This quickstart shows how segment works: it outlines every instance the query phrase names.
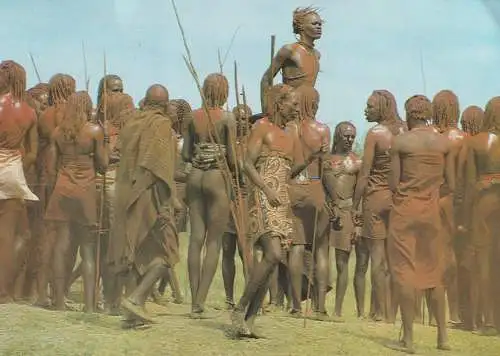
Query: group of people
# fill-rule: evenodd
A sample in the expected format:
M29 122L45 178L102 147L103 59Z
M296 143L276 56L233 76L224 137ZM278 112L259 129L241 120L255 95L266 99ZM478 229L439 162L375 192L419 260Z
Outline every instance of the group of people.
M76 91L76 82L69 74L58 74L26 91L26 71L12 60L0 62L0 303L34 297L36 305L64 310L71 285L81 274L84 288L84 311L94 313L100 300L110 314L124 313L124 327L135 328L152 322L144 303L170 285L177 303L183 303L175 266L179 260L178 232L189 230L188 270L191 293L191 318L203 318L206 314L205 302L222 253L222 271L227 304L235 330L240 336L255 337L253 326L258 312L284 306L286 299L290 315L324 321L342 322L342 307L348 284L348 267L352 249L355 253L354 288L358 317L365 317L365 276L371 260L371 320L393 323L399 308L403 323L403 337L397 347L413 353L413 321L422 315L422 300L428 301L430 319L438 328L437 348L447 350L446 298L451 324L491 335L500 329L500 282L493 272L500 266L500 243L496 215L500 208L500 97L491 98L484 110L472 105L463 111L459 130L460 109L457 96L450 90L440 91L431 101L421 94L410 97L405 104L406 122L399 117L395 98L388 90L375 90L368 98L365 111L366 121L376 124L367 131L362 156L352 150L357 128L348 120L337 123L332 137L329 127L316 119L320 95L314 87L319 70L320 55L313 45L322 34L322 19L314 8L298 8L293 13L293 29L299 41L280 48L261 80L262 113L253 115L247 104L239 104L230 112L226 106L230 84L222 73L209 74L202 85L202 106L194 111L184 99L171 100L164 85L152 84L136 109L131 97L124 93L122 78L111 74L101 78L95 109L87 91ZM245 288L240 300L234 301L235 257L237 249L243 264ZM336 275L334 315L327 314L326 297L331 288L330 263L335 256ZM313 312L304 311L302 301L311 299ZM284 80L273 86L273 79L280 70ZM74 268L78 249L83 261Z

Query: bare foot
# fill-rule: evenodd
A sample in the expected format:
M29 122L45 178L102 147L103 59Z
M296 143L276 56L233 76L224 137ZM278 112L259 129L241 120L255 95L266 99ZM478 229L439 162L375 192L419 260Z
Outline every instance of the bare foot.
M145 308L134 303L130 300L128 298L122 300L121 307L127 311L129 313L134 316L135 319L138 319L145 322L152 323L153 321L149 314L146 312Z
M407 343L405 341L401 340L402 341L391 343L386 345L388 348L393 350L402 352L408 354L415 354L415 351L412 345L407 345Z
M451 351L451 348L448 343L438 343L437 348L438 350L447 351Z

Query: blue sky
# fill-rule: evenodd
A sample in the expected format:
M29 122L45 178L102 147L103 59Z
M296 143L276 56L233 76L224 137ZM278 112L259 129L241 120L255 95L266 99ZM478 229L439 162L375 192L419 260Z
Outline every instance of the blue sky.
M368 128L363 115L366 99L373 89L388 89L396 95L401 112L405 98L418 92L431 96L441 89L453 89L459 96L462 108L472 104L484 106L488 99L499 94L500 72L500 30L491 13L493 8L500 8L500 2L473 0L318 0L311 3L322 9L321 14L326 21L322 38L316 45L322 54L321 69L317 84L321 97L318 119L332 126L343 120L354 120L362 134ZM43 81L47 81L56 72L69 73L75 77L79 88L85 87L81 42L85 43L92 92L94 99L98 81L103 73L103 51L107 51L107 72L118 74L124 79L126 91L138 102L149 85L158 81L168 87L172 98L185 98L195 107L201 104L197 89L182 59L184 49L170 0L20 0L12 1L2 0L0 4L2 20L0 59L13 59L24 65L28 74L30 87L38 82L28 54L33 53ZM218 70L217 49L225 53L236 28L240 27L224 67L231 84L229 104L234 105L233 61L237 60L239 68L239 83L245 85L249 104L256 113L260 110L259 91L260 78L269 63L270 35L275 33L277 47L294 40L291 25L292 10L298 6L308 6L310 2L291 0L177 0L177 6L187 35L195 66L201 77ZM420 53L422 53L425 81L422 76Z

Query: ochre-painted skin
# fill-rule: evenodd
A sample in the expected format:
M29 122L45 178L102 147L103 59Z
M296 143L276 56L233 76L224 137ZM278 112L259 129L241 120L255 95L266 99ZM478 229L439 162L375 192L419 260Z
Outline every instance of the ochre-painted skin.
M21 299L31 301L35 298L37 289L37 278L40 268L40 262L41 244L43 236L43 210L40 202L27 202L27 211L29 226L30 239L26 259L16 281L15 294L15 299ZM37 123L42 113L48 106L48 92L49 88L47 84L43 89L38 89L34 92L28 90L27 94L32 98L28 102L35 111L37 115ZM33 165L24 172L29 188L40 198L41 186L39 180L37 167L39 163ZM24 155L32 151L29 142L24 142ZM38 150L40 146L40 139L38 145Z
M483 333L488 335L493 334L494 327L500 330L500 316L499 312L500 306L498 302L499 284L495 275L500 265L498 254L500 227L498 223L498 214L500 210L500 191L499 187L500 167L500 139L498 133L490 132L481 132L476 135L467 139L466 182L466 188L464 202L464 218L469 217L470 221L465 221L464 226L468 228L469 241L465 245L465 250L462 257L461 262L466 270L470 271L469 278L472 311L468 321L469 326L475 327L475 315L479 313L483 322Z
M297 141L291 133L283 129L286 122L281 122L279 127L267 119L261 119L255 123L250 133L244 165L246 174L251 182L255 185L255 189L262 189L268 200L275 207L287 202L281 202L277 192L266 186L255 165L261 155L279 154L280 156L287 157L292 161L301 157L298 153ZM233 313L233 322L241 334L251 334L251 328L254 318L261 306L267 291L267 286L272 274L282 257L281 237L267 234L259 237L259 242L262 247L263 253L261 261L256 261L243 294ZM298 98L295 94L283 105L283 112L291 119L295 119L298 114Z
M378 321L384 320L390 323L394 322L395 314L395 307L391 300L391 285L387 262L386 245L388 222L392 194L389 188L388 180L390 169L390 159L389 152L394 134L400 134L405 130L399 121L386 122L381 116L379 99L375 94L368 98L365 114L368 122L376 122L377 124L369 130L365 139L362 163L355 192L353 206L353 216L360 214L358 211L361 200L363 197L363 221L364 225L362 235L366 238L370 252L371 265L372 295L373 299L372 304L375 308L371 317Z
M72 250L71 237L76 235L82 257L82 274L84 285L84 297L85 311L89 313L93 312L95 307L96 236L93 230L97 227L97 214L95 176L97 171L103 172L108 164L108 148L104 140L104 132L101 126L87 121L82 128L75 142L68 141L59 127L55 129L51 149L54 165L49 168L51 183L55 186L48 205L45 218L51 226L50 231L55 234L52 269L54 276L54 304L57 310L65 309L65 296L71 269L68 269L68 256Z
M23 199L0 200L0 236L0 304L10 301L13 296L13 284L24 261L28 228L27 223L26 208ZM24 170L27 171L35 161L38 143L36 127L36 113L27 103L13 99L12 94L2 94L0 98L0 150L17 150L22 151L23 145L27 140L31 151L23 159Z
M459 311L459 305L457 263L455 251L456 242L454 217L457 207L454 201L454 197L447 192L447 187L443 187L440 202L440 212L443 223L443 237L445 240L443 255L446 260L446 268L444 274L444 280L449 310L449 318L451 322L456 324L460 322ZM455 167L458 168L459 154L463 145L464 140L466 136L463 131L455 127L451 127L441 133L449 140L452 151L451 153L455 158ZM458 178L459 171L457 171L455 177Z
M236 160L238 164L237 178L233 179L233 187L235 187L235 198L236 204L232 205L240 218L239 225L240 232L246 239L247 231L247 220L244 215L247 213L247 188L243 179L242 162L244 162L247 145L249 126L248 117L250 116L242 107L236 107L232 110L236 120ZM226 298L226 305L229 309L234 307L234 284L236 273L235 256L237 248L242 263L245 280L250 273L250 269L246 262L244 249L251 246L244 246L238 237L238 231L231 215L228 231L224 233L222 245L222 274Z
M361 164L360 158L351 150L356 136L356 129L352 124L340 123L336 129L339 133L339 137L335 137L331 158L325 168L324 176L328 183L324 186L332 188L328 191L333 206L335 223L337 227L332 230L330 243L335 250L335 259L337 274L335 308L335 316L342 317L342 306L348 284L348 275L349 261L352 245L355 245L356 263L354 281L354 288L358 317L364 317L365 285L365 278L368 267L369 255L365 240L360 235L361 227L355 225L351 215L352 201Z
M261 82L261 101L262 109L263 113L267 107L266 98L266 94L269 89L270 79L275 77L278 72L282 70L283 76L283 83L295 88L297 88L304 84L314 86L320 69L320 52L314 48L314 41L321 39L323 21L317 13L310 13L305 17L301 31L299 31L300 40L295 43L286 45L281 48L273 59L272 64L266 71L263 76Z
M66 104L64 102L50 106L42 112L38 121L39 147L36 165L39 185L36 193L40 199L40 213L43 218L53 187L49 181L49 171L47 170L55 164L50 161L54 158L50 151L53 133L56 128L63 119ZM50 275L50 263L55 241L55 233L49 230L44 222L43 230L40 241L40 267L37 276L37 300L35 304L44 307L50 305L49 299L47 293ZM74 260L72 264L68 263L68 268L72 269L74 264Z
M466 229L467 223L458 223L467 221L466 214L470 208L466 206L465 197L467 188L466 183L467 179L466 174L466 169L468 154L468 141L479 132L466 132L466 136L459 154L457 170L457 178L455 198L456 205L455 220L457 222L456 240L455 244L458 276L459 305L460 319L463 323L463 329L471 331L477 330L478 326L483 324L483 314L480 305L480 284L474 273L478 273L475 267L474 259L470 258L472 249L470 244L471 240L471 229Z
M289 88L281 90L289 94L279 100L275 98L277 110L272 120L264 119L257 121L250 133L244 167L246 175L255 186L256 193L266 196L257 200L257 204L265 204L266 209L270 206L279 210L269 210L268 213L279 214L280 223L292 232L293 223L287 194L279 189L287 184L287 180L276 182L278 191L265 183L270 178L259 174L260 170L266 172L267 163L258 163L274 159L280 162L287 160L294 163L291 172L292 179L319 156L313 155L305 163L296 134L285 128L287 122L298 119L299 99L297 94ZM243 294L232 315L232 322L240 335L248 336L253 334L252 327L255 317L263 302L271 275L282 258L282 244L288 247L290 243L287 231L274 231L262 221L255 221L255 225L262 226L262 230L258 227L255 233L259 235L254 237L263 249L263 256L261 261L255 263ZM289 214L284 213L287 210Z
M182 154L184 161L193 163L187 182L187 200L190 213L191 232L188 256L188 268L192 300L192 317L202 317L204 310L204 304L212 281L216 271L222 243L222 237L229 221L230 211L230 198L225 178L229 177L227 170L233 168L235 164L234 144L236 132L235 120L232 113L224 111L220 108L211 108L209 117L202 109L194 110L193 119L186 123L187 127ZM196 164L197 159L202 156L197 153L197 147L211 146L216 154L211 154L215 159L211 167L204 168ZM204 243L206 247L206 256L203 261L202 268L201 253ZM222 152L221 147L226 150L226 154L215 157ZM201 148L200 151L208 152L211 148ZM214 146L212 142L215 142L218 146Z
M294 180L290 187L290 191L295 224L297 228L297 238L294 242L289 255L289 268L292 292L292 313L301 312L303 262L304 250L305 246L312 247L316 231L315 251L315 262L314 266L316 278L315 282L314 295L316 301L314 318L323 320L326 316L325 301L328 282L328 276L329 217L325 205L325 196L321 179L321 163L316 160ZM304 160L309 158L314 152L318 152L324 146L330 147L330 131L327 125L319 122L312 118L305 118L288 125L290 131L299 143ZM309 275L309 271L305 272Z
M391 150L391 168L390 185L394 195L394 201L390 216L388 244L388 254L395 291L401 309L403 324L403 337L399 347L403 351L413 354L413 324L415 317L415 298L417 290L426 290L430 295L430 302L437 321L437 348L449 351L447 339L445 316L445 302L440 254L442 242L439 236L440 226L438 193L444 176L451 192L454 188L454 165L448 140L426 124L425 120L417 120L410 117L408 123L410 131L394 138ZM430 113L430 102L425 98ZM408 223L413 217L416 223ZM424 254L419 251L433 251Z

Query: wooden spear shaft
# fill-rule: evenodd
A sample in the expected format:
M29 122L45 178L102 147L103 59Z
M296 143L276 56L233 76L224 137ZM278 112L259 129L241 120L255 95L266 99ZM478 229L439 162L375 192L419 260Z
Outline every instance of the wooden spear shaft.
M206 99L204 95L198 75L193 64L190 50L188 45L183 27L176 7L175 0L171 0L171 2L182 37L187 56L183 56L184 61L194 80L200 94L202 101L202 107L209 120L209 123L215 136L215 140L211 133L209 139L213 142L221 142L216 129L209 110L206 103ZM215 155L219 165L224 168L222 171L225 182L228 187L232 186L231 174L227 161L223 155L220 146L219 149L219 155ZM231 204L230 208L235 224L235 226L239 237L241 233L241 229L238 222L239 220L234 208ZM235 145L232 141L230 144ZM224 157L224 159L220 158Z
M98 223L97 240L96 263L95 288L95 295L94 302L97 307L98 296L100 283L100 262L101 258L100 253L101 236L103 223L104 213L104 203L106 196L105 191L107 182L106 175L105 171L102 176L102 185L100 195L100 214ZM104 51L103 60L104 69L103 88L103 93L102 97L103 101L103 120L101 124L104 130L106 130L105 126L107 122L107 81L106 79L107 73L106 54Z
M239 96L240 96L239 90L238 79L238 72L237 63L238 62L234 61L234 82L235 80L234 86L235 84L236 105L239 106L240 104Z
M88 72L86 54L84 41L82 41L82 52L84 68L84 75L85 79L86 91L89 92L89 83Z
M35 73L40 84L41 83L42 83L40 75L34 58L31 52L29 53L31 60L32 64L34 68Z

